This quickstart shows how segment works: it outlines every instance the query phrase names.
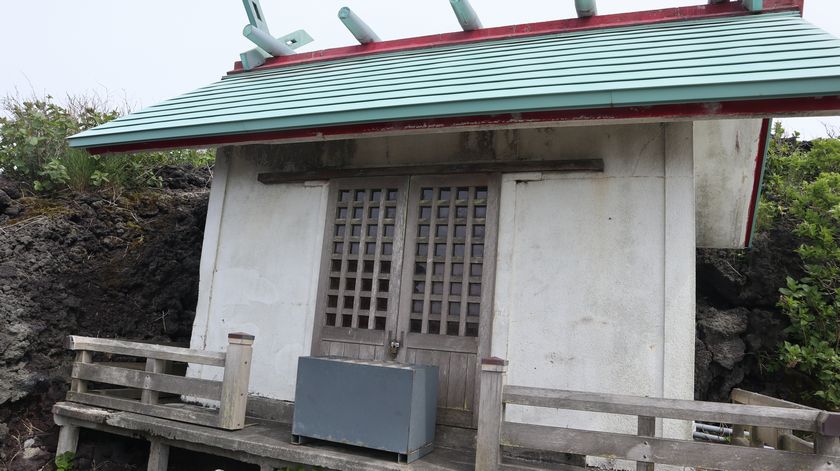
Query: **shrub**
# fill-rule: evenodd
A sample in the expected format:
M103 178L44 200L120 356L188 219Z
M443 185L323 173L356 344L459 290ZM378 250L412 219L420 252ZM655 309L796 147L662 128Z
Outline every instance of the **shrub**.
M158 168L164 165L192 164L198 166L210 166L214 158L213 151L193 150L181 150L162 152L93 156L81 150L69 148L66 137L114 119L121 114L116 110L110 109L100 101L83 97L71 97L65 106L57 105L50 96L44 98L23 101L9 97L2 101L3 109L8 117L0 118L0 172L30 185L34 191L47 192L70 190L78 192L99 191L118 193L124 189L159 186L161 182L155 173Z
M840 409L840 139L824 139L813 141L810 150L806 152L788 143L782 143L782 128L777 126L774 140L777 145L771 148L766 190L767 204L773 206L776 216L783 216L796 224L794 232L805 242L796 250L803 263L805 275L799 281L789 277L781 291L779 306L791 321L786 340L780 348L779 357L782 366L805 374L811 381L813 390L806 393L814 403L832 409Z

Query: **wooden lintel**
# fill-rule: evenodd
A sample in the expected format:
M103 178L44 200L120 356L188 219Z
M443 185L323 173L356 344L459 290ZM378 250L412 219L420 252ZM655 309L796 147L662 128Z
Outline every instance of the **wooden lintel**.
M496 161L471 162L405 166L350 168L326 168L302 172L280 172L260 173L257 180L264 184L270 184L293 183L317 180L328 180L342 178L377 177L415 175L437 175L526 172L604 172L604 161L600 159L580 159L578 160L506 161L502 162Z

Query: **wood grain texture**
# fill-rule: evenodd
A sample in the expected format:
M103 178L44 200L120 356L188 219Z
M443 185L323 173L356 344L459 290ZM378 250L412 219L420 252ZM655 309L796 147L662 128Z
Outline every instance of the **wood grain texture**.
M78 351L88 351L173 361L215 366L224 366L224 353L206 351L144 343L119 340L76 336L68 336L66 343L68 349Z
M482 162L403 166L357 168L326 168L304 172L282 172L262 173L258 174L258 181L264 184L280 184L319 180L328 180L342 178L363 178L408 175L439 175L519 172L604 172L604 163L602 159L582 159L573 160L511 161L507 162L491 161Z
M655 417L650 417L640 416L638 418L637 435L641 437L656 437L656 421ZM654 463L637 461L636 471L654 471Z
M245 424L245 415L247 407L248 393L253 351L252 344L229 343L227 351L223 379L220 392L219 427L232 430L244 428Z
M161 360L149 358L146 362L145 371L151 373L165 374L166 369L166 360ZM148 388L143 388L141 395L141 402L145 404L157 404L159 400L160 394L159 392Z
M75 363L73 368L72 377L77 379L140 389L146 389L213 400L219 400L221 396L222 382L193 378L179 377L155 373L105 366L98 364Z
M732 471L825 471L838 469L836 460L817 455L765 449L751 448L678 440L569 429L505 422L502 431L502 443L512 446L518 446L594 456L608 457L678 466L687 466L705 469L724 469Z
M481 393L477 416L478 420L476 458L476 469L483 470L496 470L501 462L501 453L500 449L504 406L502 400L505 378L505 369L503 366L500 371L481 371L480 382ZM530 447L537 449L544 447Z
M169 455L170 447L159 439L152 439L150 443L150 449L147 467L147 471L167 471L168 469Z
M632 396L546 389L515 386L506 386L504 400L509 403L540 407L631 415L640 415L674 419L707 421L782 428L807 431L817 431L819 411L748 405L731 404L660 398L645 398Z
M106 408L111 410L124 411L181 422L196 424L209 427L217 427L219 422L217 412L208 409L200 410L185 408L180 408L167 405L157 405L143 404L138 401L106 396L97 394L68 392L66 400L71 402Z

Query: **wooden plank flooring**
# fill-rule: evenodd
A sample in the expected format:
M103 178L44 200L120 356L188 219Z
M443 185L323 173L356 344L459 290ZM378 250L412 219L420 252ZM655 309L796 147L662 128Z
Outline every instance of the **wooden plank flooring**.
M286 423L254 419L254 423L241 430L230 431L190 424L127 412L119 412L76 403L60 402L53 407L53 413L72 425L127 436L142 436L150 440L164 437L166 445L233 458L249 463L282 466L289 464L302 464L326 469L388 471L466 471L474 469L475 453L470 450L460 450L438 447L431 453L409 465L396 463L396 454L314 440L304 445L291 445L291 425ZM556 463L542 463L508 458L508 462L499 469L506 470L527 470L548 469L570 471L579 471L583 468Z

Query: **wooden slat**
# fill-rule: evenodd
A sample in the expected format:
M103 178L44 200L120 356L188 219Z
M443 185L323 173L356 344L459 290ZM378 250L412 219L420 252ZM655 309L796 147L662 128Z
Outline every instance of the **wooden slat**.
M637 435L641 437L655 437L656 433L656 419L653 417L638 416ZM654 463L641 461L637 461L636 471L654 471Z
M358 238L359 247L355 257L358 261L355 275L356 283L353 293L354 300L352 309L353 311L351 325L354 329L362 328L367 330L370 320L370 316L368 319L368 325L362 326L358 325L358 318L360 313L361 295L363 282L364 262L366 253L367 231L367 225L369 224L370 198L370 188L365 188L361 190L364 194L361 204L362 212L362 217L359 223L360 231ZM370 315L371 309L375 309L375 299L371 298L368 315ZM370 295L375 288L372 283ZM355 190L352 198L355 202Z
M291 183L315 180L326 180L342 178L376 177L410 175L416 176L423 175L526 172L601 172L605 169L603 159L578 159L576 160L551 160L537 161L481 162L423 165L356 168L327 168L303 172L282 172L262 173L258 174L258 181L264 184L276 184Z
M349 342L367 345L382 345L385 340L385 332L381 331L371 330L364 328L355 329L338 327L325 326L322 330L321 339L327 341Z
M171 376L162 374L110 367L95 364L75 363L73 367L72 378L141 389L149 389L157 391L190 396L214 400L220 400L222 383L218 381Z
M817 409L792 402L736 388L731 391L731 399L733 403L749 405L754 405L786 408L808 410L817 410Z
M462 338L466 335L466 328L468 313L468 304L469 285L471 266L471 255L475 205L475 198L476 186L470 186L468 190L469 191L468 200L464 255L462 262L464 267L461 280L462 284L462 290L460 298L459 329L459 334ZM485 230L487 229L485 224Z
M143 404L137 401L88 393L67 392L67 401L90 405L110 409L124 411L166 419L211 427L218 427L218 414L211 411L206 412L196 410L192 408L181 408L164 405Z
M556 390L515 386L507 386L505 390L504 401L508 403L540 407L631 415L639 415L686 420L697 420L783 428L808 431L818 431L817 419L819 415L818 411L790 409L771 407L656 398L651 398L584 392Z
M804 453L814 453L814 444L791 434L782 434L779 438L779 449L789 451Z
M166 369L166 360L151 359L147 359L146 363L145 372L164 374ZM141 400L144 404L157 404L159 400L159 392L145 387L142 391Z
M464 353L470 353L475 354L477 349L478 339L474 337L467 337L447 336L410 333L406 335L407 344L414 348L430 350L441 350Z
M75 336L68 336L66 341L68 349L76 351L88 351L173 361L215 366L224 366L225 353L219 352L212 352L144 343L110 339Z
M474 366L468 361L472 355L460 353L451 353L449 360L449 386L447 392L446 406L450 408L461 409L467 409L466 394L467 396L466 384L469 371ZM468 395L472 395L472 390L470 390Z
M724 469L732 471L810 471L820 469L836 469L830 465L826 468L826 457L809 454L688 441L579 430L504 422L502 429L502 443L506 445L533 448L561 452L651 462L661 464L709 469Z
M449 210L447 226L446 247L444 265L443 290L441 302L441 334L447 335L448 331L448 325L450 314L449 310L451 273L451 269L453 254L453 244L455 225L455 220L457 191L457 187L448 187L450 196L449 201ZM437 187L433 191L440 192L442 187ZM429 234L436 239L437 234ZM458 320L459 313L457 313L456 320ZM460 300L460 295L456 299ZM458 334L463 336L463 333Z

